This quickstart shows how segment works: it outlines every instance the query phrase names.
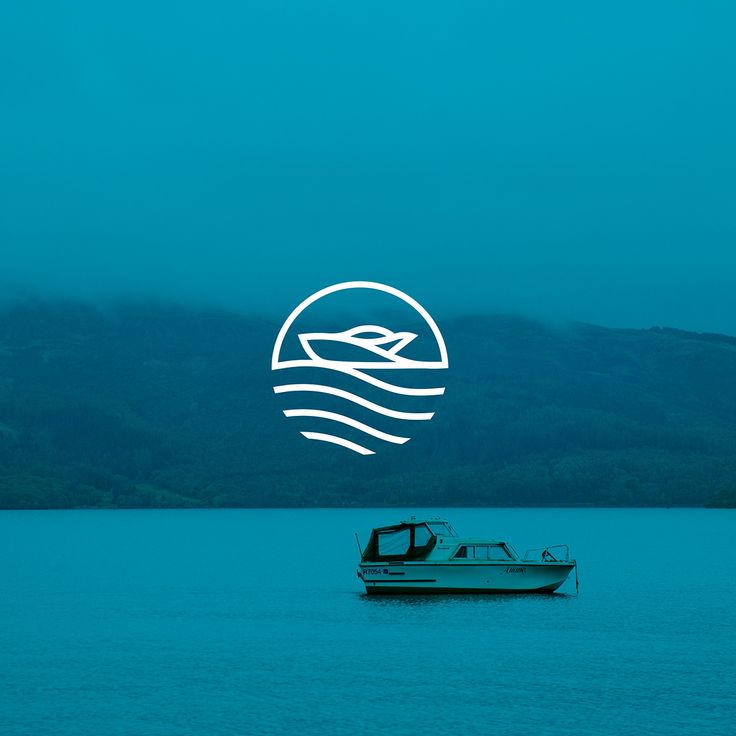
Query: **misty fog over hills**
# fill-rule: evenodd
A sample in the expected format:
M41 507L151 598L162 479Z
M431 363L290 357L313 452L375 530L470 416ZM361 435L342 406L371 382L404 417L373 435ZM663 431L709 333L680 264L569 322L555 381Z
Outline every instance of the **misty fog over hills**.
M509 315L459 317L441 322L450 356L446 395L436 402L434 420L425 423L406 445L384 449L369 458L303 439L273 392L269 358L279 324L256 317L170 305L130 303L107 309L60 301L21 303L0 311L0 506L5 508L182 506L461 505L693 505L733 503L736 492L736 338L660 328L644 330L613 329L581 324L561 327Z

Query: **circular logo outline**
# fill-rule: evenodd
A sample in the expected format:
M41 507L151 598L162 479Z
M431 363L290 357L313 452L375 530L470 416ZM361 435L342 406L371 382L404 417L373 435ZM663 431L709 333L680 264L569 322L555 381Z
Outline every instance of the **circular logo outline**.
M365 281L349 281L332 285L319 290L305 299L292 311L283 324L277 336L272 353L271 368L275 370L290 367L310 366L315 364L313 360L301 360L281 361L280 356L282 344L292 324L305 309L320 299L333 293L350 289L369 289L386 293L398 298L413 308L420 314L430 328L436 340L440 353L440 361L421 361L421 366L416 366L425 369L449 369L449 362L446 344L437 324L426 309L415 299L398 289L379 282ZM390 364L382 365L377 363L372 369L386 368L399 369L404 366Z

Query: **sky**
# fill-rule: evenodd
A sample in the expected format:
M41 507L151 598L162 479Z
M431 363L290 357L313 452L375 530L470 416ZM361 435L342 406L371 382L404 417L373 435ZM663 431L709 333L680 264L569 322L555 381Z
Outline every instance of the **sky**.
M28 2L3 8L0 25L0 295L101 300L153 298L283 315L309 294L336 281L372 279L403 289L438 315L490 311L631 327L659 325L736 334L736 48L736 6L732 2L562 3L486 0L482 2L222 2Z

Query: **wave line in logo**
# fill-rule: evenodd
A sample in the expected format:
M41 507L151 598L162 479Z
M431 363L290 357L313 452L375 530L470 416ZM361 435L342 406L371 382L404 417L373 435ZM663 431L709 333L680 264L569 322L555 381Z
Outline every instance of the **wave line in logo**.
M407 412L394 410L375 403L350 392L329 386L318 384L289 384L275 386L273 391L277 394L291 392L312 392L328 394L343 398L382 415L398 419L419 421L424 420L429 420L434 416L434 412Z

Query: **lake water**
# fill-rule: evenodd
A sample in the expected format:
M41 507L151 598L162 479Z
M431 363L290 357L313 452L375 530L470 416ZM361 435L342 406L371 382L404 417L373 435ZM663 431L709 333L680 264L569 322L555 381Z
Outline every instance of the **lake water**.
M185 510L0 512L0 733L26 736L251 734L344 735L363 732L410 736L421 733L478 734L736 734L736 511L693 509L454 509L443 512L461 533L508 538L518 549L568 541L580 565L580 595L366 598L356 574L355 529L365 544L371 526L391 523L419 510ZM574 579L561 590L574 594Z

